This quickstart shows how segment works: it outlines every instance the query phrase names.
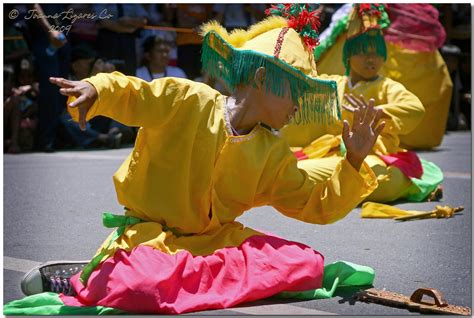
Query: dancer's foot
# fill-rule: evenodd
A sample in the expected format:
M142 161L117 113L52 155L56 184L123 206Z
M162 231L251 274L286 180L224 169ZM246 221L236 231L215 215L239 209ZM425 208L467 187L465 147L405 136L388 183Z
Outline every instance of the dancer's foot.
M75 293L70 283L70 278L82 270L89 261L55 261L41 264L28 272L23 278L21 282L21 290L26 295L31 295L46 292L62 293L65 295L74 295Z

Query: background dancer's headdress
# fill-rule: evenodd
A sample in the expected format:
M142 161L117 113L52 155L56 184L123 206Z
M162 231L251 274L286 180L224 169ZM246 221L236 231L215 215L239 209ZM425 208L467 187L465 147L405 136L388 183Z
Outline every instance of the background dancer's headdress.
M343 63L346 69L346 73L348 76L350 70L349 59L352 55L364 54L368 53L369 49L374 49L376 54L382 57L386 60L387 56L387 51L385 41L382 32L382 28L385 28L389 23L388 15L385 10L386 5L382 4L354 4L352 12L349 16L349 20L347 26L347 38L343 50Z
M265 85L267 90L278 96L283 96L287 85L289 84L293 100L300 108L294 119L296 123L305 123L313 121L329 121L336 116L340 119L340 109L338 103L336 82L318 79L313 53L314 48L318 43L319 12L311 10L307 4L281 4L273 5L266 11L266 15L274 15L244 30L235 30L230 34L221 25L214 21L203 25L201 33L204 37L202 52L203 68L211 77L223 79L232 89L241 84L251 84L257 69L262 66L266 68Z

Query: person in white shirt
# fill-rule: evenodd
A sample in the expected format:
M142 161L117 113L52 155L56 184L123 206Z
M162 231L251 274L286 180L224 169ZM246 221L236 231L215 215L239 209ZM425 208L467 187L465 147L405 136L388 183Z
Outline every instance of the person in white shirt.
M145 41L143 45L144 50L143 65L136 70L136 76L146 81L151 81L158 78L167 77L172 77L187 78L186 74L181 68L168 65L171 45L160 36L150 36Z

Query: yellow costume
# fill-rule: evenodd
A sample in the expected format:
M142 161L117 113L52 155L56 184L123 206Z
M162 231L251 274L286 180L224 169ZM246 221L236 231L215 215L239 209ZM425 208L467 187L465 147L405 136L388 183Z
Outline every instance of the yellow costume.
M338 92L341 104L348 104L344 99L344 94L352 94L357 97L362 95L367 99L374 98L376 106L382 108L385 114L391 117L385 120L386 124L373 149L374 153L379 153L384 154L395 153L402 150L400 147L400 137L411 133L418 125L422 120L425 112L422 104L418 98L401 84L389 78L382 76L373 81L360 81L356 85L352 86L347 76L332 75L320 75L320 78L333 80L337 82ZM342 122L335 119L333 123L327 124L316 123L305 125L288 125L282 131L282 135L292 147L304 147L325 134L340 135L342 131ZM342 109L342 118L352 123L352 113Z
M333 177L326 183L314 184L305 173L296 167L296 160L286 142L261 126L257 126L247 135L233 137L227 122L223 95L205 85L182 79L164 78L148 83L137 78L125 76L117 72L112 74L100 74L87 80L99 91L99 99L89 111L87 119L99 115L106 116L128 125L141 127L133 151L114 176L114 180L119 202L127 208L126 215L153 222L141 223L128 228L124 236L110 247L111 253L118 247L128 250L140 244L150 245L167 253L175 253L184 248L199 256L226 246L237 246L256 231L244 227L234 220L247 210L255 206L272 205L284 215L307 222L321 224L332 223L342 218L376 187L374 174L365 166L364 178L345 159L335 168ZM194 235L176 237L173 233ZM164 231L162 225L166 226L171 231Z
M86 80L95 87L98 97L86 114L87 121L100 114L127 125L140 127L133 151L113 176L119 203L125 207L125 215L104 214L104 226L117 228L81 272L70 279L75 296L60 295L62 304L69 307L93 306L97 310L107 307L133 313L177 313L231 307L240 303L265 298L286 292L292 297L305 297L306 291L321 290L324 297L331 297L334 291L331 282L346 284L347 265L342 263L326 273L323 256L310 247L245 227L234 220L252 207L271 205L285 216L315 224L328 224L343 218L377 187L377 179L365 162L358 172L345 158L337 164L331 177L323 182L314 182L305 171L298 169L295 157L286 142L263 124L256 124L248 134L240 135L231 124L226 97L204 84L177 78L163 78L148 82L115 72L111 74L99 74ZM312 49L317 43L317 16L303 4L279 5L274 11L282 13L297 25L282 17L271 17L253 26L247 31L239 30L231 34L215 22L203 26L203 65L210 75L222 78L230 87L237 88L236 97L256 83L254 76L264 67L266 75L259 88L286 101L289 87L294 104L299 106L299 119L303 122L337 115L336 82L317 79ZM358 267L369 276L352 281L352 285L365 285L373 283L373 269ZM28 307L49 306L50 300L30 306L28 298L24 304ZM73 119L78 120L78 109L70 109ZM29 311L8 311L24 313Z
M444 135L452 92L452 82L446 64L437 49L427 52L422 52L402 47L398 44L386 41L387 49L387 58L380 71L381 75L392 79L402 84L420 99L425 109L426 114L417 127L407 134L400 136L402 146L409 149L424 148L432 148L440 145ZM325 74L336 74L341 75L345 74L342 56L345 39L344 33L340 33L331 45L317 60L318 72ZM397 5L400 6L409 6L409 4Z
M385 119L386 125L373 148L372 155L367 156L366 161L379 178L379 187L366 199L379 202L389 202L404 196L411 184L410 180L396 167L388 166L377 156L396 153L404 150L400 146L400 137L410 133L422 120L424 113L423 105L416 96L404 88L401 84L382 76L371 82L359 82L354 86L350 85L348 77L336 75L328 76L321 75L321 78L327 78L338 82L338 93L340 97L351 93L355 96L363 95L366 99L375 98L375 105L381 107L385 114L389 115L391 119ZM287 140L291 147L303 147L303 151L309 159L298 161L298 166L306 171L313 180L320 181L327 179L332 173L334 168L341 159L340 145L342 129L342 121L335 120L332 124L287 125L281 132L283 138ZM348 120L351 125L353 114L343 109L342 114L342 119ZM341 103L346 103L341 97Z
M380 75L372 81L360 81L352 85L348 76L332 75L320 77L335 80L338 85L338 94L341 104L347 104L344 99L344 94L352 94L357 97L361 95L367 100L372 97L375 101L375 106L381 108L388 118L384 120L386 124L366 161L376 174L379 181L379 187L366 199L380 202L388 202L403 198L416 201L422 200L442 181L442 175L439 169L431 163L421 162L415 154L400 147L401 139L413 132L423 119L425 110L419 99L401 84L391 79ZM327 179L344 154L344 150L341 144L342 122L336 120L330 125L325 124L289 125L283 129L282 135L292 147L304 147L297 150L296 155L300 160L297 165L307 172L314 181L322 181ZM340 54L336 56L349 74L349 58L354 55L368 54L370 48L376 55L385 59L387 55L385 43L380 30L383 21L379 23L377 17L386 17L383 5L360 4L354 6L348 21L342 25L347 28L347 36ZM352 113L343 109L342 118L352 124ZM424 170L428 171L421 182L413 179L413 175L421 179ZM435 176L431 178L431 170L435 171ZM345 37L340 36L339 40Z

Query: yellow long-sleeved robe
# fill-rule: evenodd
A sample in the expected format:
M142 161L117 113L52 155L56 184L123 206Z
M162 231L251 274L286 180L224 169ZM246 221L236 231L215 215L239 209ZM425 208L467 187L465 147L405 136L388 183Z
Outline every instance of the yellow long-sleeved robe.
M365 163L359 174L346 160L342 160L334 170L333 176L326 182L314 183L305 172L297 168L296 159L285 141L258 124L248 135L233 136L226 114L224 96L206 85L179 78L165 78L147 82L115 72L111 74L99 74L86 80L98 90L98 99L87 113L87 120L97 115L107 116L127 125L141 127L133 151L113 176L119 203L126 207L126 215L140 218L146 222L126 227L125 233L107 249L109 257L117 248L129 250L140 244L151 246L171 255L185 248L194 255L205 255L225 246L237 246L251 235L263 235L235 221L238 216L255 206L271 205L286 216L312 223L321 224L332 223L342 218L375 189L377 182L375 176ZM77 120L77 109L70 109L73 117Z
M420 148L432 148L440 145L444 135L451 98L453 85L446 65L441 55L437 50L430 52L419 52L410 50L386 41L387 49L387 59L380 71L381 74L402 84L419 98L425 107L426 114L418 126L409 133L400 137L402 146L409 149ZM318 68L318 73L344 75L345 71L342 61L342 49L345 42L345 35L341 34L336 41L320 58L317 62Z
M348 76L330 75L322 75L321 77L337 81L338 87L338 92L341 104L347 104L343 97L345 93L357 96L363 95L367 100L374 97L376 106L380 107L389 118L385 119L386 125L377 140L370 155L365 160L376 174L379 180L379 186L367 199L379 202L389 202L403 197L412 183L398 168L386 165L379 157L380 154L386 155L404 151L400 146L400 139L413 131L423 119L424 111L423 105L418 98L401 84L388 78L380 76L376 80L368 82L362 81L351 87ZM287 125L282 131L282 135L292 147L305 147L305 153L309 154L310 159L299 161L298 166L306 171L312 179L319 182L325 180L331 174L341 158L339 148L342 130L342 121L335 120L330 124ZM352 125L352 113L342 109L342 119L347 120Z

